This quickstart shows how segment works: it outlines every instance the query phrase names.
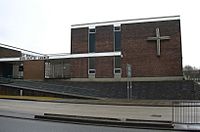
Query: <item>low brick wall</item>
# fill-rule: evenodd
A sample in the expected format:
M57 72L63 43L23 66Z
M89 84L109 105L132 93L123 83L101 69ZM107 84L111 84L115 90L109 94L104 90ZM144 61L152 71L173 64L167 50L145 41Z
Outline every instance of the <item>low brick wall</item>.
M29 95L34 96L46 96L59 97L72 98L74 97L67 96L63 96L62 93L72 94L80 96L94 97L107 98L126 99L127 97L127 82L83 82L61 81L57 81L59 80L53 81L49 81L37 82L38 83L42 83L42 84L46 90L55 91L55 92L59 92L62 94L54 94L46 92L42 92L35 90L35 91L27 89L23 91L23 94L29 96ZM196 100L200 99L200 86L196 83L192 81L169 81L141 82L137 81L139 82L132 82L133 86L132 93L132 98L135 99L143 99L164 100ZM20 90L19 88L15 88L5 87L0 86L0 94L14 95L18 95L20 94ZM33 86L33 82L29 84ZM55 84L51 86L51 84ZM40 89L42 90L42 86ZM58 86L60 87L55 87Z
M184 80L180 81L142 81L132 82L133 86L132 95L133 99L144 99L173 100L191 100L200 99L200 86L194 82L192 81L187 81ZM51 82L48 83L54 83L76 87L80 87L86 89L85 91L91 91L92 93L80 91L80 94L87 94L87 96L91 96L107 98L127 98L127 82L83 82L59 81Z
M20 90L23 90L23 96L34 96L49 97L53 97L68 98L78 98L80 97L69 96L71 95L66 95L51 93L39 91L25 89L15 88L11 87L3 86L0 85L0 95L6 95L19 96L20 94Z
M197 93L199 93L200 88L195 88L194 82L192 81L162 81L160 82L134 82L133 85L133 94L132 94L134 99L163 99L176 100L180 100L184 99L189 100L199 99L200 97L200 96L197 96Z

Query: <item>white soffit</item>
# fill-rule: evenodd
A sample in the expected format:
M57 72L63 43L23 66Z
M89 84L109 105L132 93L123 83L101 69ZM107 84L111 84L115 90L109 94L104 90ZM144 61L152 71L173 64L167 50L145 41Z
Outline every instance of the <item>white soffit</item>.
M117 56L121 56L121 52L103 52L101 53L90 53L78 54L74 54L59 56L49 56L50 61L52 59L60 59L75 58L82 58L97 57L102 57Z
M74 54L58 55L54 55L46 57L49 59L41 59L44 60L48 60L59 59L63 59L78 58L83 58L98 57L102 57L117 56L121 56L121 52L104 52L100 53L90 53L78 54ZM0 62L6 62L21 61L27 61L25 60L21 60L21 58L19 57L15 57L17 58L0 58ZM39 59L29 59L32 60L41 60Z
M20 61L20 58L18 57L14 57L16 58L0 58L0 62L9 62L16 61Z

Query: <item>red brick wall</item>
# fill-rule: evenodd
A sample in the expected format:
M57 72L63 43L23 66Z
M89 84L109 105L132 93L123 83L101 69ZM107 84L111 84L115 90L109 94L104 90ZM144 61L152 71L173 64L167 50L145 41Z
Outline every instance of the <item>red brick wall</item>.
M21 56L21 52L14 50L13 50L6 48L0 47L0 58L7 57L20 57Z
M113 61L113 57L97 57L95 60L96 73L96 77L99 78L104 78L102 77L108 78L112 78L113 76L113 63L114 63Z
M123 77L126 77L126 64L128 63L132 65L132 75L135 76L139 76L143 77L150 76L177 76L182 75L182 58L180 32L180 21L178 20L173 20L175 21L155 22L144 23L132 24L126 24L122 25L122 35L121 39L122 47L122 52L123 56L122 61ZM161 41L161 53L160 57L157 57L156 50L156 41L147 41L147 37L150 37L155 36L157 27L160 28L160 32L161 36L170 36L171 38L172 39L168 40Z
M114 46L113 38L114 40L113 27L112 25L110 26L106 26L96 27L96 52L113 52L114 49L113 44Z
M24 79L37 80L43 80L44 78L44 72L45 68L44 61L40 60L36 60L38 61L24 61Z
M78 58L76 59L72 59L70 60L71 68L70 67L71 71L71 78L87 78L88 76L88 59L86 58Z
M74 54L83 53L87 53L88 51L88 28L81 28L77 29L71 29L71 53Z
M113 57L99 57L95 58L96 77L99 78L104 78L102 77L109 78L113 77ZM87 78L88 76L88 58L80 58L76 59L71 59L71 69L70 67L71 71L71 77L74 78Z

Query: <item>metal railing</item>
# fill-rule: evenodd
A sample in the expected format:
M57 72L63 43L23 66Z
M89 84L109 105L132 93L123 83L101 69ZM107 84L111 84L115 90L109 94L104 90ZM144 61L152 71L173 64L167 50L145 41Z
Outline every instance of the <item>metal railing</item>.
M200 102L198 101L176 101L172 103L172 123L175 124L199 124L200 122Z
M188 77L186 78L185 76L185 80L191 80L196 82L200 82L200 78L194 78Z

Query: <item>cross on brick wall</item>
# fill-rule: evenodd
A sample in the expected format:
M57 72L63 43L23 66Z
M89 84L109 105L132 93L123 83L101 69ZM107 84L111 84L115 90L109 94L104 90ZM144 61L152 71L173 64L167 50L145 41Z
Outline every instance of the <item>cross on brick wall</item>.
M152 40L156 41L157 51L157 56L160 56L161 48L161 40L169 40L170 38L170 36L161 36L160 33L159 28L156 28L156 37L149 37L146 39L151 41Z

